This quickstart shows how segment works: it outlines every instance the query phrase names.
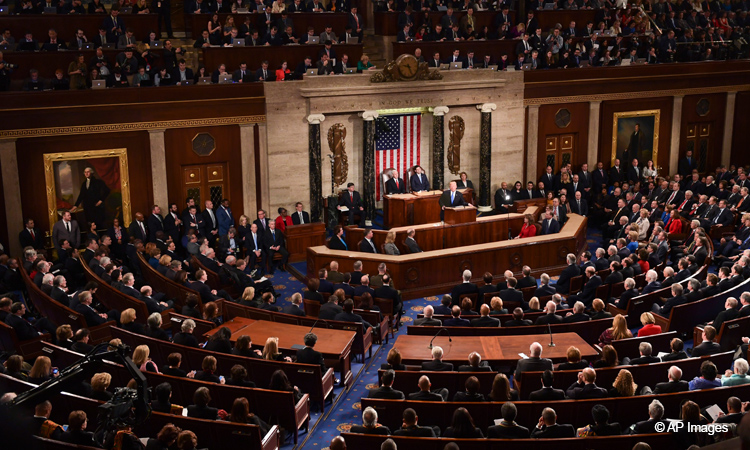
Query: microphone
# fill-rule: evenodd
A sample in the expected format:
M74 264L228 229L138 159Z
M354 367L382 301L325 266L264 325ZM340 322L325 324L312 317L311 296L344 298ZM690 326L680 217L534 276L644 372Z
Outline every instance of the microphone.
M449 342L452 342L452 338L447 328L443 327L433 336L433 337L430 342L428 348L432 350L433 346L432 344L434 340L441 332L445 331L449 338Z
M548 324L548 330L550 337L550 342L548 345L548 347L555 347L555 343L553 341L553 335L552 333L550 324Z
M316 319L308 333L312 333L315 326L319 322L324 322L327 326L327 327L329 326L328 322L324 319Z

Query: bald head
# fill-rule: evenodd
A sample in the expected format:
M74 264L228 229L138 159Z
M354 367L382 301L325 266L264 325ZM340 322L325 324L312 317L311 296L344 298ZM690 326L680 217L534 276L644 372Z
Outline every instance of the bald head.
M332 439L330 446L329 445L330 450L346 450L347 447L344 438L341 436L336 436L336 437Z
M426 375L425 377L424 375L419 378L418 385L421 391L429 391L431 386L431 384L430 380Z
M530 353L532 357L540 357L542 352L542 345L537 342L535 342L531 344L530 349Z

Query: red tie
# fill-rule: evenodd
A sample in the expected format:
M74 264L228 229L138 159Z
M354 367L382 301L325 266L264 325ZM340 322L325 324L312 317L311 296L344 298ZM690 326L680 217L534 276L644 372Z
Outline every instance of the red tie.
M682 210L684 206L687 201L686 199L685 201L683 201L679 208L678 209L678 210Z
M398 190L399 188L399 184L398 179L396 179L396 184Z
M353 193L350 193L350 198L353 205Z
M35 235L33 229L28 231L30 232L30 234L32 238L32 240L35 240Z

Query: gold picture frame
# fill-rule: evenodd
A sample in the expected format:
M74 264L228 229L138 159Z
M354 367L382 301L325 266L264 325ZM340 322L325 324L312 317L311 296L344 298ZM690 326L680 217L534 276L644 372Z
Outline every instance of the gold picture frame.
M621 166L628 167L633 158L627 153L630 146L630 141L629 137L633 135L634 125L637 122L644 136L643 146L634 157L639 159L639 164L644 165L648 159L654 161L654 166L658 165L657 159L658 155L660 112L659 108L650 110L618 112L613 114L612 144L611 163L613 166L616 159L621 158ZM627 155L627 161L622 161L623 155ZM649 135L653 135L651 139L647 139Z
M94 150L60 153L47 153L43 155L44 161L45 178L48 210L49 224L51 230L55 223L60 220L58 213L58 196L55 177L55 163L70 161L104 158L118 158L119 167L120 185L122 202L121 209L123 226L128 227L132 220L131 213L131 205L129 183L127 148L119 148L117 149Z

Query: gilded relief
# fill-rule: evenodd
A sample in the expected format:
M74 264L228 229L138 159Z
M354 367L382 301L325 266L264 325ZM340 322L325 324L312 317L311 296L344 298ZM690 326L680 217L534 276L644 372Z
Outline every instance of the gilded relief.
M452 174L458 175L460 172L460 159L461 141L464 135L465 125L464 119L459 116L453 116L449 121L448 127L450 132L447 157L448 161L449 169Z
M348 158L345 149L346 127L340 123L332 125L328 132L328 140L329 148L333 156L333 167L332 180L336 187L343 185L346 182L348 174Z

